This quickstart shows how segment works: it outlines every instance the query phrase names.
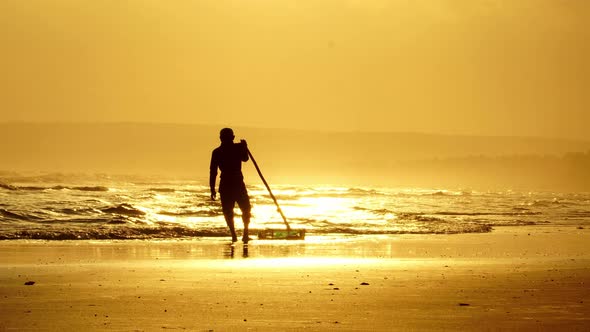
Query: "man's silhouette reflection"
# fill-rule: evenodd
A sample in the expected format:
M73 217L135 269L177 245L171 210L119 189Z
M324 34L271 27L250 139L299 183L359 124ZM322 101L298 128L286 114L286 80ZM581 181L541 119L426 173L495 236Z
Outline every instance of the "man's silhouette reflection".
M251 205L249 198L243 179L243 175L241 169L241 163L249 160L248 153L247 144L244 139L239 143L233 143L235 137L232 129L228 128L223 128L220 132L221 145L213 150L210 167L210 182L211 198L215 201L216 195L215 187L218 167L221 171L219 189L220 197L224 216L231 233L232 238L232 242L237 242L237 237L234 225L234 207L236 202L242 213L242 218L244 226L244 230L242 239L244 243L248 243L248 228L250 220Z
M231 259L235 258L235 246L234 244L230 244L228 248L224 249L223 253L226 258L231 258ZM244 244L242 250L242 256L243 258L247 258L249 257L249 253L248 244Z

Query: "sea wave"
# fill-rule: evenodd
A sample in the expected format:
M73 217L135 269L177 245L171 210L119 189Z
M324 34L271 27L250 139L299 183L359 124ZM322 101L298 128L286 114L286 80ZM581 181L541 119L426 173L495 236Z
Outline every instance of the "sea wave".
M98 191L102 192L111 190L107 187L101 186L81 186L79 187L68 187L68 189L83 191Z
M222 214L221 210L208 209L205 209L201 210L189 210L173 212L174 211L169 211L161 210L163 211L158 211L158 214L163 215L177 217L211 217L218 216Z
M539 207L547 207L564 206L568 206L572 204L573 203L564 200L560 200L556 198L549 200L535 200L532 202L527 203L528 206Z
M531 215L539 215L543 213L532 211L510 212L494 212L490 211L486 212L463 212L459 211L455 212L451 211L441 211L439 212L435 212L432 214L436 215L459 216L508 216Z
M46 210L67 215L73 215L71 216L81 215L85 215L101 213L102 211L95 208L90 207L72 208L57 208L47 207Z
M5 209L0 209L0 215L2 215L4 217L12 219L24 220L28 220L28 218L24 216L17 213L12 212Z
M305 227L309 235L338 234L344 236L382 234L450 234L474 232L490 232L494 227L535 225L546 223L587 227L590 223L590 193L504 192L472 192L431 188L398 188L316 187L287 185L276 187L279 201L292 227ZM62 182L8 181L2 178L0 182L0 239L34 238L40 239L145 239L220 236L227 236L227 228L223 219L220 202L209 199L209 187L201 182L146 182L141 185L126 180L117 182L112 180L73 182L68 179L54 179ZM250 191L254 227L283 227L274 205L263 186L251 186ZM236 224L241 227L241 219L236 205Z
M145 212L141 210L134 207L133 205L125 203L123 203L116 206L102 209L101 211L105 213L117 214L121 215L132 216L142 216L146 214Z
M18 213L9 211L9 210L4 209L0 209L0 215L4 217L9 219L27 221L39 220L42 219L38 217L31 214Z
M582 210L572 210L574 211L569 211L566 216L568 218L590 218L590 211Z
M456 225L448 224L442 224L435 227L396 228L387 228L375 229L343 226L333 227L325 227L306 232L309 234L330 234L353 235L387 235L416 234L450 234L473 233L484 233L492 231L492 226L485 224L475 224L461 225L461 227L456 227Z
M3 183L0 183L0 188L16 191L16 190L31 191L56 190L75 190L79 191L100 192L104 192L111 190L107 187L103 186L69 186L65 185L45 186L16 186Z
M508 226L528 226L549 223L548 221L533 221L516 219L514 220L506 220L494 221L493 226L499 226L497 227Z
M347 191L348 194L360 195L364 196L365 195L369 195L373 196L375 195L379 195L383 194L383 193L375 189L370 189L351 187L353 188L348 188Z
M394 211L384 208L374 209L358 206L353 206L352 209L359 211L365 211L378 215L385 215L394 213Z
M32 239L37 240L124 240L175 239L209 237L229 237L227 227L220 227L196 229L184 226L174 226L138 227L114 225L115 226L107 225L90 229L72 228L68 229L58 228L17 230L0 232L0 240ZM326 235L330 234L349 235L425 234L483 233L492 231L492 227L485 224L474 224L457 228L450 225L441 225L431 228L397 229L376 229L359 227L339 226L332 226L312 229L307 231L307 235ZM251 234L256 235L259 229L252 229Z
M117 240L154 239L208 237L219 237L228 236L228 232L226 228L199 229L193 229L186 227L177 226L173 227L107 227L92 229L55 229L43 230L39 229L31 230L24 230L0 233L0 240L30 239L41 240Z
M470 196L474 194L470 191L451 191L439 190L437 191L420 194L422 196L445 197L452 196Z
M10 190L15 191L13 190L17 190L19 189L15 186L14 186L0 182L0 188L3 189Z
M81 191L98 192L102 192L109 191L109 187L99 186L68 186L58 185L56 186L51 187L42 189L45 190L45 189L58 190L74 190Z
M162 193L172 193L176 192L176 189L172 188L149 188L148 190L150 191Z
M398 213L397 215L397 219L394 220L397 221L409 221L430 222L435 222L448 221L443 218L437 217L435 217L430 215L426 215L422 213L416 213L407 212L403 213Z

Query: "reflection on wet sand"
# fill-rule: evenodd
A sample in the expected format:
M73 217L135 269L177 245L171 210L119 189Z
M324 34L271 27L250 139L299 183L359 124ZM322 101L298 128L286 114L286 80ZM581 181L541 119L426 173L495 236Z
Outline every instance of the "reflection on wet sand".
M224 248L223 253L224 257L227 258L231 259L235 258L235 254L236 248L236 244L233 243L228 245L228 246ZM249 257L248 248L248 244L243 244L242 249L242 258L247 258Z

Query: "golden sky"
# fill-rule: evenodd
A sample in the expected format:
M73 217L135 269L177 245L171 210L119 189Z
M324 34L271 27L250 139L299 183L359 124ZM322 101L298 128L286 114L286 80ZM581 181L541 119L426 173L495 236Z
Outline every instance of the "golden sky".
M590 7L588 0L255 0L127 0L1 0L0 5L0 121L138 121L362 131L411 131L458 134L553 136L590 139Z

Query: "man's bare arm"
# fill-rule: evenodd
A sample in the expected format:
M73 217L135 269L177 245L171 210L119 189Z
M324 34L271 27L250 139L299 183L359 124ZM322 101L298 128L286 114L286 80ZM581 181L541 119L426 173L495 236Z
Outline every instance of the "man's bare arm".
M218 163L218 162L214 152L212 155L210 166L210 175L209 182L210 186L211 198L213 200L215 200L216 196L215 186L216 182Z
M248 161L249 159L248 149L246 140L242 140L244 139L240 140L240 144L242 145L243 151L242 158L240 159L244 162Z

